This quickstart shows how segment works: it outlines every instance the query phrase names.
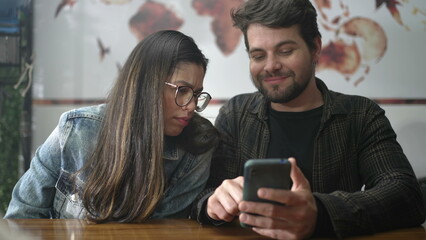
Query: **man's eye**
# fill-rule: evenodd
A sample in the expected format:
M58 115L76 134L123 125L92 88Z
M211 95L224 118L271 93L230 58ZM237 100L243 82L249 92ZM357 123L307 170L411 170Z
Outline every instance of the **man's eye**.
M256 61L261 60L264 58L264 55L252 55L251 58Z
M282 50L278 53L280 53L280 55L288 55L292 54L293 50Z

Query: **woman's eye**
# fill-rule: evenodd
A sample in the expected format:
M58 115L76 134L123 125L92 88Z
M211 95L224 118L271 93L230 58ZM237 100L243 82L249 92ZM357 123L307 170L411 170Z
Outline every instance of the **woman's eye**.
M189 87L182 87L180 88L179 89L179 93L184 94L185 94L191 91Z

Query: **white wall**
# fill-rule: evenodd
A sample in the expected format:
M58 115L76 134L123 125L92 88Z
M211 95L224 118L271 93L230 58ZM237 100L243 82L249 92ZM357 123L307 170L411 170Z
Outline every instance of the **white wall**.
M413 167L417 177L426 177L426 163L425 159L426 153L426 149L425 145L426 139L426 106L422 105L405 106L397 105L381 105L385 110L388 117L397 134L397 139L403 148L405 153ZM42 144L56 125L60 115L63 112L78 106L67 105L65 106L34 106L33 143L33 149ZM221 105L209 105L202 115L213 122L218 111Z

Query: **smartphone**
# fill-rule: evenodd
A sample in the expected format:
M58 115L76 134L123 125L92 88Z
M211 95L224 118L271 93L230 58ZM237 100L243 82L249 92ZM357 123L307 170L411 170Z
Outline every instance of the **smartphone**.
M284 158L280 159L251 159L246 162L244 166L244 179L243 196L243 200L248 201L265 202L277 204L282 204L275 202L259 198L257 194L258 189L264 187L269 188L273 188L290 190L292 183L290 176L291 164L287 159ZM251 227L251 226L241 223L241 226L246 227Z

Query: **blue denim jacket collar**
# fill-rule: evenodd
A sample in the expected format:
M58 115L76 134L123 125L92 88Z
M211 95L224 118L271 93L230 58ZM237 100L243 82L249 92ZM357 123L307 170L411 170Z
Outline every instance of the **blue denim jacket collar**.
M172 142L169 141L168 142L166 138L164 145L164 153L163 157L164 159L173 160L178 160L179 158L179 150L176 144ZM181 152L180 154L182 154Z

